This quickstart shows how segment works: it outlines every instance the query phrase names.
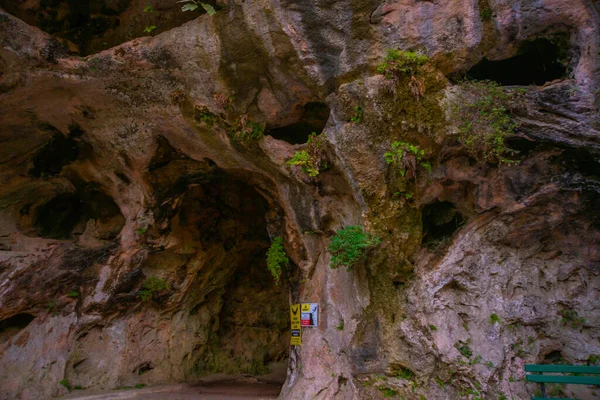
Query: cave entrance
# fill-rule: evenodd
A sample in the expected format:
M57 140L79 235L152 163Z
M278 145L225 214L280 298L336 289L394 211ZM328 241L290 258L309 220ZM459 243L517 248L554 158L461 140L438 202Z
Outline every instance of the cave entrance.
M310 134L314 132L317 134L321 133L325 127L330 114L330 109L327 104L319 102L311 102L304 104L299 122L286 126L267 130L266 134L271 136L276 139L285 141L291 144L303 144L307 142Z
M276 207L271 203L243 178L236 178L216 169L205 181L188 186L183 196L180 208L172 223L175 233L182 238L186 252L191 253L190 246L201 249L203 263L187 296L190 300L190 324L198 327L194 369L199 377L217 374L225 374L229 376L250 375L269 382L282 384L285 379L290 346L289 297L289 285L286 277L277 285L266 264L266 253L271 244L271 233L281 230L281 219ZM186 266L188 271L193 262L193 256Z
M565 78L567 74L567 54L565 40L551 40L543 38L540 38L523 43L516 56L502 60L492 61L485 58L469 70L466 74L467 79L482 80L491 80L503 85L542 85L552 80Z
M438 201L426 205L423 209L422 214L423 236L422 244L433 244L441 242L451 237L464 222L463 216L458 211L452 203L444 201Z

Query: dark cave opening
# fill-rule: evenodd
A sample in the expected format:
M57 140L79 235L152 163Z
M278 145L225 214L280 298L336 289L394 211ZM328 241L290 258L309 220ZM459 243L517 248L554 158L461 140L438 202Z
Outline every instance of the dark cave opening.
M474 80L491 80L503 85L542 85L553 80L566 78L567 74L567 56L564 45L559 44L560 40L552 41L543 37L523 43L516 56L501 60L493 61L484 58L466 73L466 78Z
M86 56L137 38L169 30L193 19L206 11L201 7L195 12L181 12L182 5L175 1L163 0L153 0L151 8L145 8L146 4L140 7L139 3L128 0L62 0L26 1L0 0L0 7L30 25L35 26L57 38L60 43L61 51ZM205 2L217 7L216 0L209 0ZM154 27L150 32L146 31L146 27Z
M249 374L257 377L272 372L281 373L281 384L285 378L290 345L289 312L289 287L287 273L277 285L266 264L266 253L271 243L272 231L281 232L281 218L275 205L249 183L252 178L229 173L214 167L189 179L181 194L168 190L175 197L181 196L180 205L174 214L162 216L170 220L168 231L185 242L186 251L165 250L152 255L142 267L145 276L165 274L165 270L173 271L181 279L188 274L195 262L193 248L201 248L206 260L197 274L191 292L186 295L191 300L187 307L190 320L200 328L208 338L193 354L194 370L201 376L219 373L231 375ZM153 170L153 182L166 182L175 165L185 162L193 164L191 160L182 160L174 154L161 158L163 162ZM173 186L182 186L171 181Z
M464 222L463 216L455 207L452 203L444 201L436 201L436 202L428 204L423 208L422 213L423 238L422 243L427 244L442 241L452 236Z
M41 129L53 135L47 144L37 153L33 161L33 167L29 173L35 177L54 176L60 174L64 166L76 160L80 153L79 143L73 138L84 134L79 125L72 125L68 136L63 134L56 128L48 124L43 124Z
M55 239L68 239L83 233L89 220L95 220L95 238L102 240L111 240L116 238L125 224L125 219L119 208L111 197L97 190L83 190L78 193L58 195L37 208L34 213L33 226L40 237Z
M286 126L267 130L266 134L271 136L276 139L285 141L291 144L302 144L307 142L310 134L314 132L318 134L322 132L326 124L330 114L330 109L327 104L319 102L308 102L303 107L302 114L299 122Z
M7 341L16 334L27 327L35 318L33 315L25 313L21 313L0 321L0 345Z

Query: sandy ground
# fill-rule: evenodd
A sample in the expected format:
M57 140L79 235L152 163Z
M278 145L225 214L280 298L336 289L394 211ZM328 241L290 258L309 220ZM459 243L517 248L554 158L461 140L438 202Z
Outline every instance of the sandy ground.
M200 382L193 384L180 384L146 387L139 389L116 390L106 391L75 391L68 395L60 398L62 400L116 400L120 399L143 400L222 400L247 399L276 399L280 392L285 376L286 365L276 366L273 373L259 377L248 377L221 375L214 375L202 378Z

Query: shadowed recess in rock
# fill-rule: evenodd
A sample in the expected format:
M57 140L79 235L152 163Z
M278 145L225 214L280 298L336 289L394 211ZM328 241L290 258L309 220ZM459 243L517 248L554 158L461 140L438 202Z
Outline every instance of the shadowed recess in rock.
M97 190L83 191L77 194L62 194L50 200L36 209L34 213L34 227L38 236L56 239L66 239L83 234L87 227L88 221L93 220L95 225L93 234L97 239L112 240L118 235L125 223L125 219L111 197Z
M290 125L269 130L266 133L276 139L285 141L291 144L302 144L307 142L310 134L314 132L318 134L322 132L329 118L330 110L327 104L318 102L309 102L303 106L303 111L299 122Z
M564 44L558 39L553 41L541 38L524 43L516 56L504 60L492 61L485 58L469 70L466 74L466 79L483 80L491 80L503 85L540 85L553 80L565 78L567 74L567 53Z
M60 174L64 166L74 161L78 158L80 151L78 143L73 137L81 136L84 133L79 125L74 124L70 126L69 136L63 135L58 129L49 124L43 124L40 129L52 135L50 140L36 155L33 162L33 168L29 171L30 175L37 177L52 176Z
M0 345L6 342L13 336L29 325L35 318L33 315L22 313L23 314L18 314L8 318L0 321Z
M36 26L42 30L58 38L61 47L75 53L82 55L92 54L138 37L146 36L152 33L168 30L197 17L204 9L200 7L197 12L181 12L181 5L172 0L156 0L151 2L136 0L47 0L22 1L0 0L0 7L31 25ZM150 33L144 29L154 26ZM216 6L215 1L205 1ZM150 4L151 8L144 8Z
M422 212L423 224L423 244L442 241L452 236L463 223L463 216L458 212L453 204L449 202L436 201L435 203L428 204L424 207Z

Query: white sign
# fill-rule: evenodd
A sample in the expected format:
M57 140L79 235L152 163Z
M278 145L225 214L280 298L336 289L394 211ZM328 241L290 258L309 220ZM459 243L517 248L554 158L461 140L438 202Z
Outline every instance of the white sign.
M318 303L301 303L301 323L302 327L318 327Z

